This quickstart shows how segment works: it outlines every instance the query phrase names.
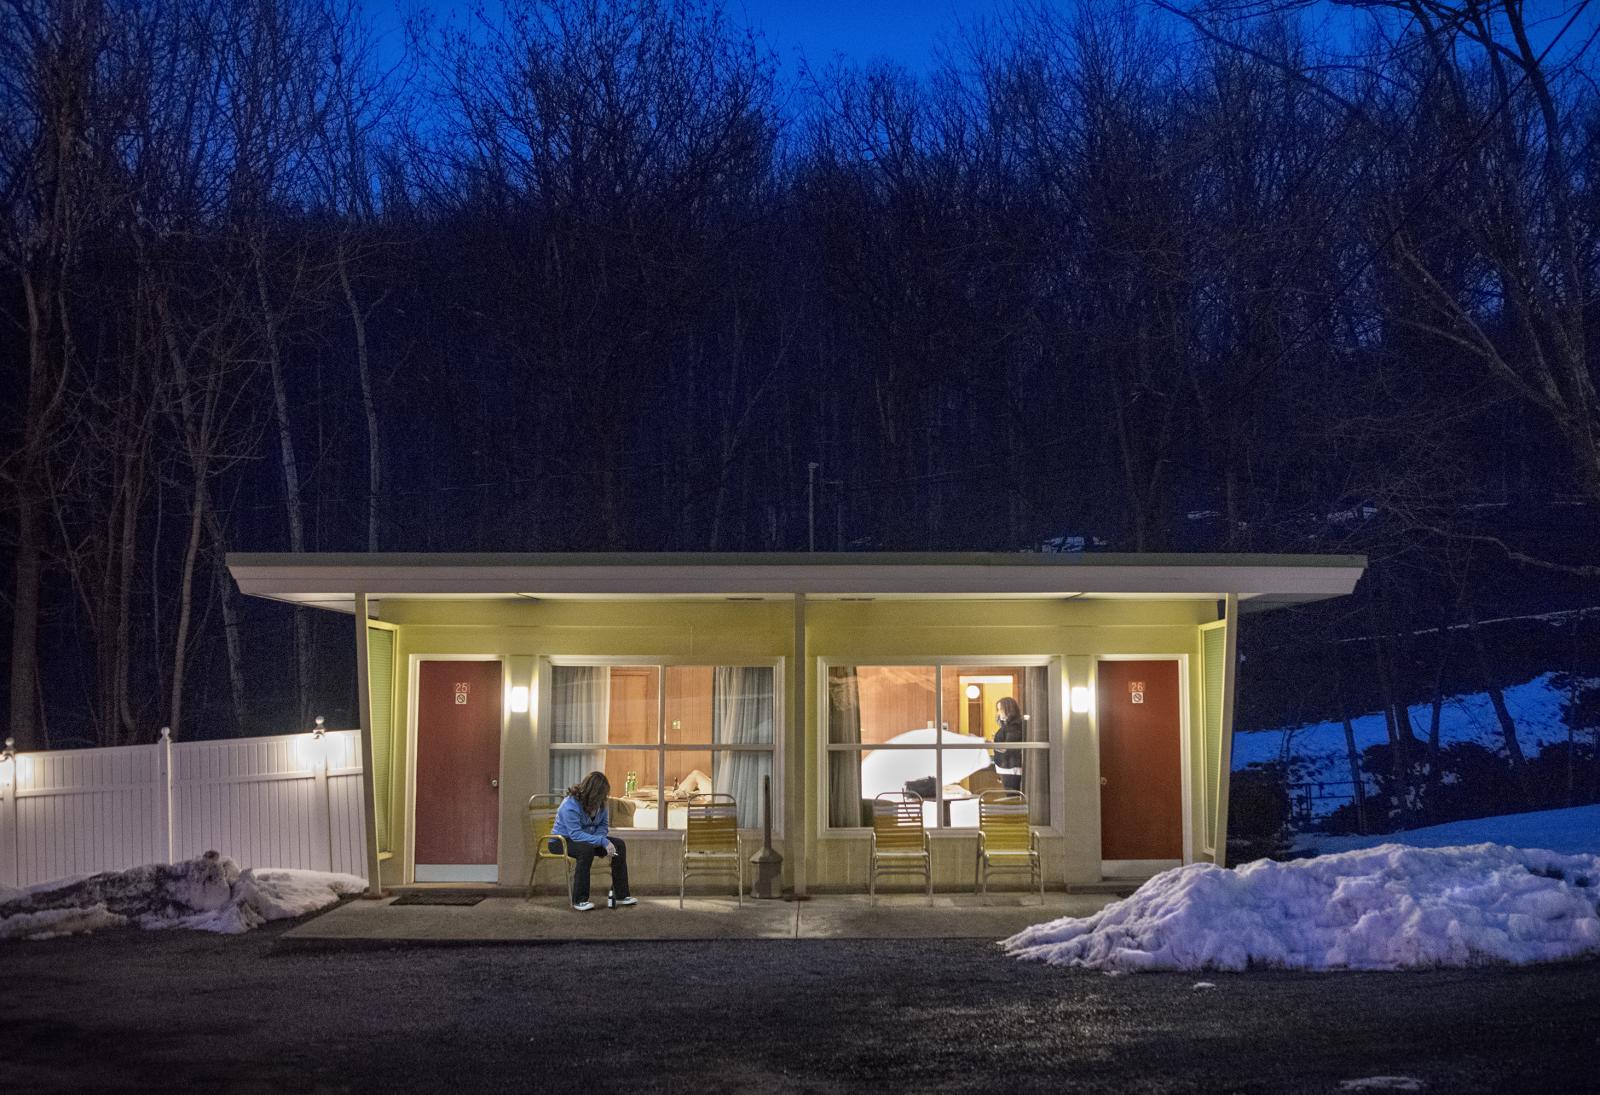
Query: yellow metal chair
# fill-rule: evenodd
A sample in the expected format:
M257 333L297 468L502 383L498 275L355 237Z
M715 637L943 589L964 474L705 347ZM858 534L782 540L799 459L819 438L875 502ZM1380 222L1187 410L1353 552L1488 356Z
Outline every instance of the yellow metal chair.
M869 893L874 904L876 900L876 878L881 874L910 874L923 876L928 900L932 904L931 853L928 834L925 828L922 797L913 791L882 792L873 799L872 827L869 866Z
M737 804L733 796L726 794L699 794L689 800L686 813L680 881L680 910L683 906L687 881L691 875L736 875L738 880L738 898L741 908L743 903L745 857L737 824Z
M557 860L565 864L567 891L570 902L575 861L567 851L567 838L554 834L553 829L560 805L566 796L562 794L537 794L528 800L525 816L525 854L531 865L528 883L527 899L532 900L537 870L544 860ZM596 858L595 864L610 868L610 858ZM551 851L549 845L552 840L558 842L562 851Z
M978 797L979 824L975 886L988 903L987 883L991 872L1028 872L1031 886L1037 884L1042 905L1045 901L1042 868L1037 834L1031 829L1027 796L1020 791L987 790Z

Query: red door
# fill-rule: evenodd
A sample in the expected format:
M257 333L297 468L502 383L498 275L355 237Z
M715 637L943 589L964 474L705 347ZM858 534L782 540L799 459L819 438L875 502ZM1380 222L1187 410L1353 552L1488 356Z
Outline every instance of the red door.
M1097 670L1102 856L1106 860L1180 860L1183 854L1179 664L1176 660L1100 661Z
M502 709L502 667L498 661L424 661L419 664L416 762L415 857L418 881L492 881L497 860L499 792L498 787ZM478 870L428 872L424 865L440 865Z

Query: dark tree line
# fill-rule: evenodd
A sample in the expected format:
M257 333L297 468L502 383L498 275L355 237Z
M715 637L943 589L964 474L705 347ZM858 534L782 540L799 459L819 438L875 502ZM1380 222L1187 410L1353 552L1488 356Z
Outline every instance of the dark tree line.
M403 51L380 37L351 0L0 0L0 292L9 731L22 744L146 740L162 723L191 736L275 730L348 705L349 626L239 600L220 562L225 550L1367 550L1375 564L1357 599L1274 623L1264 645L1361 653L1325 699L1389 711L1399 806L1429 777L1429 738L1405 709L1464 664L1498 672L1476 619L1545 596L1592 597L1600 474L1593 327L1600 167L1589 23L1531 19L1519 1L1378 0L1350 5L1338 36L1319 36L1310 4L1025 4L960 34L928 75L836 63L784 78L764 44L700 1L513 0L501 17L411 28ZM1419 632L1459 625L1472 637L1421 658Z

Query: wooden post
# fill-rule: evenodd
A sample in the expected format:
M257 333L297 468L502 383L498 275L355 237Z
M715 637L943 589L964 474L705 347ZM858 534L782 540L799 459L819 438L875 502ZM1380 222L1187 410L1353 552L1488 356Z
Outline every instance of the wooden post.
M328 775L329 762L325 737L325 721L323 716L317 716L315 722L312 770L314 783L313 800L313 828L316 869L332 872L334 860L330 793Z
M158 817L163 833L163 844L165 861L170 864L174 861L175 843L173 797L173 774L171 731L170 727L162 727L156 747L157 753L157 773Z
M796 593L794 599L793 663L789 679L792 683L792 718L788 738L796 746L801 762L799 768L802 778L798 780L788 779L790 791L785 800L786 835L791 855L791 873L793 892L797 898L807 895L807 864L810 841L810 821L807 817L805 807L811 800L806 758L810 739L806 727L806 695L808 684L808 661L806 649L806 598L804 593Z
M360 731L362 796L368 894L375 896L382 892L382 885L376 819L376 807L369 650L367 621L368 617L367 595L362 591L353 594L356 629L357 676Z
M15 887L21 887L18 839L19 828L18 807L18 767L14 747L14 739L6 738L0 756L0 884Z

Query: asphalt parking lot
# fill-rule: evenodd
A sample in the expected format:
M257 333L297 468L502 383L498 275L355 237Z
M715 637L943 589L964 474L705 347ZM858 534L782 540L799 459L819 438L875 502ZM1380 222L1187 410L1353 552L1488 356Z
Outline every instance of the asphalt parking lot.
M155 1091L257 1092L620 1091L1339 1091L1342 1083L1378 1076L1409 1076L1436 1092L1593 1092L1600 1055L1600 961L1549 966L1377 974L1151 974L1114 977L1015 962L981 940L752 940L475 946L338 946L293 944L280 923L242 937L129 931L0 946L0 1090L12 1092Z

